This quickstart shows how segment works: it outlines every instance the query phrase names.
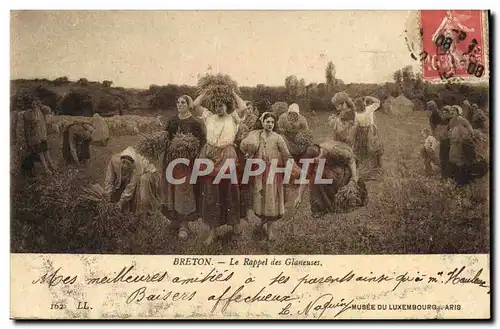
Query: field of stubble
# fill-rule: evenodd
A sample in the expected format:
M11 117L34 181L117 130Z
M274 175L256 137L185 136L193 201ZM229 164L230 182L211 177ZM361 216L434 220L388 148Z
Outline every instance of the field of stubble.
M278 224L278 238L272 242L263 241L254 232L259 220L253 216L243 224L244 232L242 240L236 245L230 242L228 227L219 228L217 243L210 247L205 247L202 242L208 229L200 222L191 223L192 235L189 241L182 242L168 229L166 221L158 217L147 220L129 219L114 223L114 227L105 234L96 229L91 213L82 213L81 208L66 205L74 201L67 195L67 201L57 200L52 192L40 199L31 198L24 182L21 193L14 185L12 195L11 250L15 252L119 253L138 254L405 254L428 253L489 253L489 176L461 189L455 189L452 183L441 181L436 168L436 175L432 177L425 176L418 150L420 143L420 130L427 125L427 113L416 112L401 118L380 113L375 116L385 146L384 171L374 180L368 182L369 201L367 206L348 214L333 214L318 218L311 218L307 193L302 205L296 210L292 205L297 189L291 187L288 192L287 214ZM72 180L66 183L59 182L61 190L68 189L68 195L76 192L79 185L90 180L102 184L107 163L113 153L120 151L136 140L136 136L114 137L107 147L92 147L92 165L85 170L70 173L62 167L59 141L53 139L50 144L54 159L61 164L64 178ZM307 118L319 143L331 137L327 123L328 112ZM55 213L60 207L65 214Z

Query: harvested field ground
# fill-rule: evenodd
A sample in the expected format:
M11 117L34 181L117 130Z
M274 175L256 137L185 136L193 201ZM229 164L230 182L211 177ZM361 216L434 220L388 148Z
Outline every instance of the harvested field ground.
M135 254L405 254L428 253L489 253L489 176L457 190L451 183L440 180L437 169L434 177L424 176L423 163L418 154L421 139L420 130L428 125L427 113L415 112L408 116L400 117L377 113L376 118L385 147L384 170L376 179L367 183L369 201L367 206L348 214L327 215L321 218L312 218L307 195L299 209L293 210L292 203L297 191L297 187L290 187L287 207L289 211L278 224L279 237L272 243L262 241L255 230L259 220L253 216L244 224L243 239L236 245L229 243L227 228L223 227L219 230L219 240L209 249L202 244L207 231L206 226L200 222L190 223L193 234L190 240L185 242L178 241L174 233L169 231L166 221L157 218L116 223L116 233L96 237L90 214L79 214L88 219L88 223L65 217L53 218L33 218L39 209L47 209L48 205L35 204L26 200L26 184L18 180L12 182L12 207L11 246L12 252L122 253ZM112 154L122 150L137 140L138 136L120 136L112 139L107 147L92 147L92 165L71 175L76 180L103 183L107 163ZM308 119L318 143L331 137L326 121L329 113L321 113ZM64 173L69 169L63 167L61 156L61 141L50 140L51 153ZM127 226L127 230L120 230L122 225Z

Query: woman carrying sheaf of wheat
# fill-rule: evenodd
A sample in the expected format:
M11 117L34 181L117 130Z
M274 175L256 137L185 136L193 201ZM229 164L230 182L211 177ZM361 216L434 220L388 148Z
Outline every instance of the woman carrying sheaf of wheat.
M211 160L215 166L210 174L201 178L201 215L203 220L210 228L205 244L212 244L216 236L216 228L223 225L229 225L233 227L233 239L238 239L242 233L240 221L242 215L241 206L241 194L236 175L233 179L223 178L218 182L213 182L228 159L238 165L238 156L236 151L237 137L241 128L239 123L232 114L235 108L246 108L245 102L233 91L226 90L209 100L213 109L214 114L206 119L207 142L201 150L199 157ZM206 97L206 93L202 93L195 102L195 106L202 103Z
M329 119L329 123L332 128L333 136L334 140L346 143L353 148L357 130L357 125L355 121L355 105L348 95L344 93L339 93L332 97L331 101L335 107L337 114L333 114Z
M183 95L177 99L177 106L178 114L168 120L166 127L169 142L165 147L165 151L163 160L162 185L163 212L166 217L171 220L172 227L179 230L178 235L180 239L187 239L189 231L187 222L196 220L199 216L199 191L196 186L189 182L193 166L193 161L200 149L206 142L206 135L205 130L201 121L193 117L191 111L193 104L191 97L187 95ZM171 178L167 176L167 168L170 162L180 158L187 158L189 161L189 165L180 163L176 164L171 173ZM186 178L183 184L172 184L172 177L176 179L181 179Z
M380 137L377 125L375 124L374 117L375 111L380 108L380 100L370 96L360 99L356 104L357 111L355 114L355 121L357 125L357 131L354 143L354 149L355 153L360 160L369 159L374 161L375 167L380 168L382 167L382 158L384 151L383 143Z

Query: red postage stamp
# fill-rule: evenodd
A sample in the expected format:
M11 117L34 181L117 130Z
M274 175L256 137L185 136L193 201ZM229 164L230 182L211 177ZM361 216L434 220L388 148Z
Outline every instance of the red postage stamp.
M422 10L420 16L420 31L422 38L422 52L419 56L423 63L422 70L422 77L427 80L444 80L456 77L461 78L482 78L486 73L486 54L483 26L483 13L479 10Z

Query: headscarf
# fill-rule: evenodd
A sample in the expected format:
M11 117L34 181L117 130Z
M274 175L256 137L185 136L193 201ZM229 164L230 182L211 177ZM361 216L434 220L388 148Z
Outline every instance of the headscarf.
M187 103L188 104L188 108L191 109L193 108L193 104L194 102L192 98L188 95L183 95L178 98L183 98Z
M447 111L446 116L449 116L450 113L449 113L452 109L452 107L448 105L445 105L442 109L443 115L445 111L446 113Z
M453 105L452 108L456 110L457 110L457 111L460 117L461 115L462 117L463 109L458 105Z
M428 101L427 104L427 108L432 111L435 110L437 110L437 105L435 101Z
M260 116L259 120L263 126L265 119L265 118L267 114L271 114L273 117L274 119L274 116L272 112L265 112Z
M131 156L127 155L121 155L120 158L121 159L130 161L131 163L135 163L135 161Z
M294 103L290 105L288 109L288 113L295 113L299 114L299 105L295 103Z

